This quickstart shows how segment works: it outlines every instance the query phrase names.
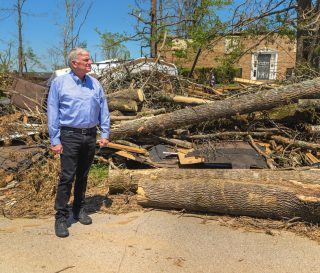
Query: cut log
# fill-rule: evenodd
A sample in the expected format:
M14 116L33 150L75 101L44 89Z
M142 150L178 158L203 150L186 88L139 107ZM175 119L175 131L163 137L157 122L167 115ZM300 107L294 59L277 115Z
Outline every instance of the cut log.
M297 217L304 221L320 223L320 181L319 170L301 171L235 170L210 170L178 169L174 171L167 169L155 169L153 170L138 170L132 171L114 170L110 171L107 183L110 189L120 188L137 192L138 204L148 207L154 207L170 209L185 209L191 211L196 211L236 215L243 215L263 218L282 219L289 219Z
M130 89L124 89L117 92L111 93L107 95L107 98L110 100L117 98L116 99L122 98L120 99L134 100L140 103L144 101L144 93L142 89L134 89L128 88Z
M194 97L189 97L171 94L163 92L157 92L153 95L157 96L158 99L169 102L179 103L195 105L202 104L210 103L214 102L212 100L196 98Z
M297 101L299 99L312 97L316 95L320 95L320 78L315 78L315 79L273 89L259 92L254 94L245 95L235 98L202 105L179 110L169 113L153 117L149 119L140 119L126 122L126 123L111 131L110 139L115 139L124 138L129 136L154 133L159 133L169 129L176 129L206 121L220 118L233 116L237 114L241 114L264 110L268 110L276 107L282 105Z
M112 111L117 110L127 112L131 112L135 113L138 111L138 107L137 102L133 100L121 99L109 99L108 102L109 110Z
M113 110L115 111L110 111L110 116L123 116L123 113L122 112L118 110Z

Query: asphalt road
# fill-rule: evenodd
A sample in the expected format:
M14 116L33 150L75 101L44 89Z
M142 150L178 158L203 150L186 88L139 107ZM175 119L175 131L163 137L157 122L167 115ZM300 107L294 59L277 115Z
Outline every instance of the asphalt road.
M204 224L201 219L192 217L179 217L166 212L153 211L145 212L140 211L123 215L93 214L93 224L89 226L84 226L79 223L71 224L69 238L58 238L54 235L53 224L53 218L43 219L20 219L10 220L6 218L0 218L0 273L25 273L50 272L104 273L119 272L124 273L135 272L139 273L158 272L174 273L179 272L192 272L201 273L216 272L237 273L278 272L303 273L320 272L320 247L317 242L305 238L301 238L289 232L281 232L275 236L271 236L264 233L245 232L220 225L218 221L209 221Z

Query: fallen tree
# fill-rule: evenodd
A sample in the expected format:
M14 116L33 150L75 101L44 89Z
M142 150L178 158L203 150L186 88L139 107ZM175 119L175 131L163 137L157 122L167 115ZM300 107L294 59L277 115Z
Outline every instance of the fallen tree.
M262 91L254 94L245 95L235 98L226 100L216 101L212 103L183 109L146 119L139 119L121 124L111 132L111 140L125 138L130 136L154 133L160 133L163 131L170 129L175 129L191 125L198 124L205 121L219 118L228 117L239 114L243 114L256 111L267 110L274 108L278 106L295 102L302 98L310 98L320 94L320 78L306 81L290 85Z
M304 221L320 223L320 179L318 170L300 171L239 170L213 170L177 169L173 173L172 169L151 169L147 170L113 170L109 172L108 183L110 193L128 190L136 192L139 204L143 206L173 209L185 209L191 211L196 211L237 215L244 215L263 218L286 219L297 217Z

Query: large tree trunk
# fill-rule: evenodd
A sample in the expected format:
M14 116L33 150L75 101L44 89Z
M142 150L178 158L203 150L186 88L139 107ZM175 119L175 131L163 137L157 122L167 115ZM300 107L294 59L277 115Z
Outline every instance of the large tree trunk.
M180 128L189 125L198 124L202 122L219 118L228 117L238 114L250 113L255 111L268 110L275 107L293 102L297 102L298 99L303 98L308 98L316 95L320 95L320 78L316 78L314 79L295 84L260 92L255 94L245 95L234 99L219 101L212 103L188 108L161 115L147 119L140 119L130 122L128 122L111 131L111 139L117 139L124 138L129 136L154 133L160 133L165 130Z
M279 171L257 170L211 170L177 169L173 173L172 169L155 169L153 170L143 170L129 171L113 170L109 172L108 183L111 192L116 192L116 189L124 189L136 191L138 195L138 203L143 206L174 209L186 209L192 211L197 211L237 215L244 215L263 218L284 219L290 219L294 217L300 217L303 221L320 222L320 184L319 171Z

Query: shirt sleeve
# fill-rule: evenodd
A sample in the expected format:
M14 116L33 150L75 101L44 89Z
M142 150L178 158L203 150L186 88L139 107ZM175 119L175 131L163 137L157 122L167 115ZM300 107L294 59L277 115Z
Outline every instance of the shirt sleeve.
M58 86L57 81L53 80L50 87L47 104L48 127L51 145L54 145L61 144L60 137L60 132L59 111L59 97Z
M109 139L110 129L110 115L109 111L106 97L103 89L100 84L100 114L99 118L101 130L101 138L104 138Z

